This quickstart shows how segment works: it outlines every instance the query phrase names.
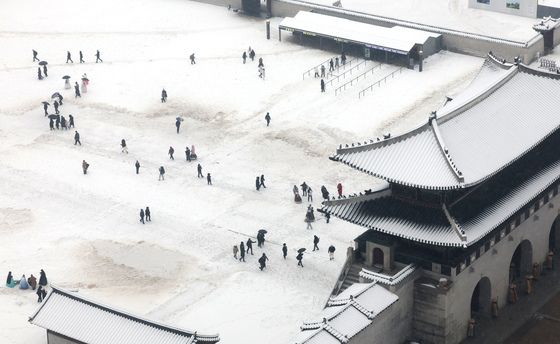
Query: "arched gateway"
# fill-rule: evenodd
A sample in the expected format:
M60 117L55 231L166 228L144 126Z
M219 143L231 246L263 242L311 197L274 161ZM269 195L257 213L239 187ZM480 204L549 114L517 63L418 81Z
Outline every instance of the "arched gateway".
M491 283L488 277L483 277L477 284L474 289L471 298L471 314L489 314L491 307Z

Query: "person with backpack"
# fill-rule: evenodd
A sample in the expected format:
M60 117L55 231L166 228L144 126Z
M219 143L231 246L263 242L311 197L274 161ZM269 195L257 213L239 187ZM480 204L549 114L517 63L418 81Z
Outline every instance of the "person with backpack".
M171 160L174 160L173 153L174 155L174 148L171 146L170 145L168 152L168 154Z
M318 236L314 235L313 244L314 244L313 251L318 250L319 250L318 244L320 240L320 238Z

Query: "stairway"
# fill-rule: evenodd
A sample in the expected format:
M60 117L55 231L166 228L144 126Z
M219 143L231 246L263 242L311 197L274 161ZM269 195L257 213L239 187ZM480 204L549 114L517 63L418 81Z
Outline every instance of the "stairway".
M359 273L362 269L362 265L360 264L352 264L352 265L340 289L339 294L349 287L351 285L355 283L359 283Z

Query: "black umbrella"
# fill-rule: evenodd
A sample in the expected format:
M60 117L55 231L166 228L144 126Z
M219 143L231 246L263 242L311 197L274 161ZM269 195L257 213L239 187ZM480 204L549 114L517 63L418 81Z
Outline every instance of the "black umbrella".
M49 63L46 61L40 61L38 64L42 66L46 65Z
M67 75L66 75L61 78L63 79L70 79L71 77Z
M56 119L58 115L54 114L52 114L47 117L50 119L51 119L55 120Z
M60 93L56 92L53 94L52 93L51 99L58 98L60 98L61 97Z
M305 249L307 248L300 248L299 250L298 248L298 253L302 253L307 250Z
M50 105L51 104L46 101L43 101L42 104Z
M267 232L265 229L261 229L257 232L260 234L266 234Z

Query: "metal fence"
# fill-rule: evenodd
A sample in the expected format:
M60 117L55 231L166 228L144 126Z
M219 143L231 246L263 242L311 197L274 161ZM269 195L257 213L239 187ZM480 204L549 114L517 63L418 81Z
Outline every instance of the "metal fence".
M386 83L387 79L390 78L394 78L394 77L397 73L400 74L405 67L401 67L380 79L374 83L360 91L359 94L359 98L360 98L365 95L366 91L372 91L375 86L381 87L381 83Z
M367 62L367 60L361 60L363 61L357 63L351 68L341 74L335 75L332 73L329 74L334 76L331 79L326 82L326 84L332 84L336 79L337 83L341 77L344 79L346 78L346 75L352 75L352 73L357 71L360 67L361 66L365 66ZM357 58L352 60L351 59L350 64L346 62L346 65L342 65L344 66L343 70L345 70L347 65L348 65L349 68L351 66L351 62L357 62L358 60Z
M360 79L361 78L365 79L366 75L373 72L375 69L379 68L384 64L379 63L370 69L366 71L352 79L335 89L335 95L336 95L343 90L345 90L348 85L352 86L354 84L352 83L357 83Z

